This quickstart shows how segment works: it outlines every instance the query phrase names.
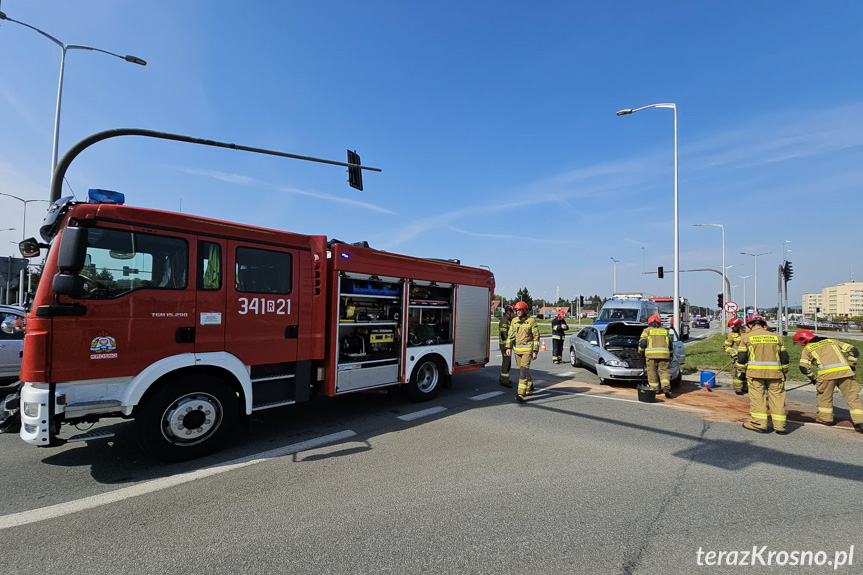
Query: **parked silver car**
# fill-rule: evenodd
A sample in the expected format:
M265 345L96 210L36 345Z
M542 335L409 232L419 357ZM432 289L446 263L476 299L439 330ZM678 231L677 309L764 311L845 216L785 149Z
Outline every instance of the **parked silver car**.
M613 322L606 324L596 324L584 327L570 336L570 362L573 367L584 366L596 372L602 385L613 381L646 383L645 361L643 356L638 353L638 341L643 330L648 326L644 323L626 322ZM678 386L681 380L681 367L685 361L685 348L674 330L670 330L673 346L673 356L670 364L671 386Z
M0 383L14 382L18 380L22 362L22 355L24 335L25 315L23 308L16 306L0 305Z

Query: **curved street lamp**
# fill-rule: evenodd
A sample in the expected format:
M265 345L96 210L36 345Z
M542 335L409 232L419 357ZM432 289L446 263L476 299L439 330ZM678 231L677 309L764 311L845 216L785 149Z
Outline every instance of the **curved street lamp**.
M39 201L49 203L52 203L47 200L41 199L32 199L26 200L17 196L5 193L0 193L0 196L3 196L12 198L22 202L23 204L23 211L22 234L22 240L26 239L26 218L27 204L31 202L35 202Z
M679 267L679 233L678 200L678 149L677 126L677 109L675 103L657 103L633 109L624 109L617 112L617 116L629 115L648 108L671 108L674 112L674 246L673 250L674 258L673 324L678 333L682 335L682 329L680 325Z
M616 286L616 264L620 262L613 257L609 258L614 262L613 265L613 290L612 297L614 297L614 294L617 293Z
M726 272L727 268L725 262L725 240L724 225L715 223L705 223L701 224L693 224L694 226L699 227L708 226L721 228L722 234L722 291L724 295L723 298L723 303L728 300L728 295L726 292ZM725 334L727 326L727 319L724 304L721 310L720 309L722 320L722 333Z
M59 132L62 92L64 76L65 60L67 50L78 49L100 52L142 66L146 66L146 61L135 56L129 55L121 55L101 49L84 45L68 45L62 42L58 39L40 29L20 21L10 18L0 10L0 19L18 24L31 29L43 36L47 38L61 48L61 58L54 127L52 155L51 177L53 181L53 174L57 164L58 156Z

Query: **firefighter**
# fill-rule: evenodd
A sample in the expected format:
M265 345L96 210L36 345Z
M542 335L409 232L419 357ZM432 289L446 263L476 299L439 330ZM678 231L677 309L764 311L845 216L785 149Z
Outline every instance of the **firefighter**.
M818 336L807 330L798 330L793 337L793 341L803 346L799 367L801 371L816 386L818 415L817 422L831 427L835 423L833 416L833 395L836 387L840 390L849 408L852 421L856 431L863 433L863 405L859 397L861 388L855 379L855 370L859 353L856 347L849 344Z
M724 351L729 354L734 363L732 370L734 391L738 395L742 395L748 391L745 374L741 372L736 362L741 335L747 330L742 319L735 317L728 320L728 327L731 328L723 344Z
M653 315L648 318L648 328L644 329L639 340L639 353L645 356L648 385L655 391L659 391L660 387L666 398L671 398L670 375L669 367L672 353L672 342L668 330L661 325L661 320L659 316Z
M740 371L748 380L751 420L742 424L745 428L761 433L769 433L768 418L768 405L765 401L765 390L768 394L770 414L774 430L781 435L787 434L785 402L786 394L784 384L788 369L789 357L781 337L768 331L766 321L761 315L753 315L747 322L749 331L741 335L737 361Z
M524 301L520 301L515 304L514 308L517 316L511 323L506 345L506 353L508 357L514 353L516 357L516 364L519 369L519 379L516 397L517 401L522 402L526 396L531 395L534 391L533 385L529 369L532 360L536 359L539 349L539 332L534 319L527 316L528 306Z
M499 380L500 385L511 388L512 386L509 375L511 364L511 358L507 353L507 342L509 334L510 325L514 315L514 310L512 305L506 305L504 309L504 313L499 322L499 348L502 356Z
M559 311L556 317L551 321L552 333L552 359L554 364L561 364L563 357L563 348L565 336L565 331L568 330L568 326L564 319L565 311Z

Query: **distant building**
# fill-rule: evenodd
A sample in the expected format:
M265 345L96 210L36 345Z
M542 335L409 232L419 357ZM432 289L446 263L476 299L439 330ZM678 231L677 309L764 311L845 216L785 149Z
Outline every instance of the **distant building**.
M565 316L570 316L570 307L566 306L555 306L553 307L545 307L541 308L539 315L545 319L552 319L556 317L560 311L563 311Z
M803 293L802 298L802 313L806 316L813 317L816 313L816 308L820 308L819 316L847 317L858 316L863 316L863 282L846 282L823 288L821 293Z

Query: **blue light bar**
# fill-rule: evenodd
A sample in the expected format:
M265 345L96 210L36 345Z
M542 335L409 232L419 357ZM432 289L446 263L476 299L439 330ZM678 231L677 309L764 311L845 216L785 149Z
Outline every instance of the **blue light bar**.
M342 258L347 259L351 258L350 257L350 255L344 252L343 252L340 254Z
M123 193L109 190L97 189L89 189L88 193L89 203L94 204L112 204L123 205L125 202L125 197Z

